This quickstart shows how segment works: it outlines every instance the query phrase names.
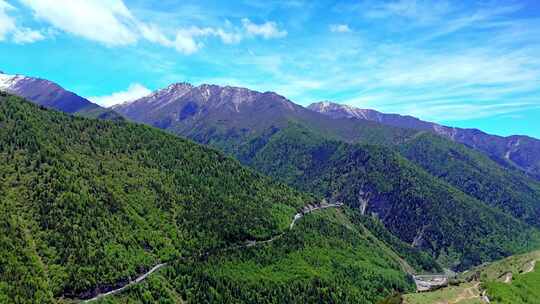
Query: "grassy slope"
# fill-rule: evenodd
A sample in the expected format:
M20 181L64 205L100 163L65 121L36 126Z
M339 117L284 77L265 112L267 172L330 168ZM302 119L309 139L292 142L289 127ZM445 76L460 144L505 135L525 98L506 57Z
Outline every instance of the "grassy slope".
M444 303L449 302L459 304L486 303L480 299L485 289L491 303L517 304L526 303L540 303L540 288L540 273L538 265L534 271L529 273L522 273L530 267L530 262L534 260L540 263L540 251L534 251L534 252L513 256L491 263L476 267L459 275L458 278L462 283L435 291L431 292L416 294L408 294L403 296L403 304L427 304ZM512 273L513 277L511 283L504 283L504 278L506 273Z
M116 298L102 301L105 303L143 303L145 298L150 302L159 300L163 301L179 302L183 299L189 303L312 303L316 302L335 303L373 303L398 290L413 290L413 283L401 270L401 265L392 252L360 224L352 222L350 211L330 209L310 214L301 219L293 230L274 242L262 246L239 250L222 255L212 256L204 263L189 265L184 263L174 265L163 270L159 277L133 288L127 293Z
M404 297L403 304L434 304L443 303L466 304L481 304L486 303L481 300L481 293L480 291L475 283L465 283L458 286L452 286L437 291L424 293L409 294Z
M489 282L483 285L487 289L487 293L490 299L493 303L510 304L519 304L540 303L540 266L536 266L535 270L529 273L519 274L514 277L511 284L495 281Z
M295 210L312 199L240 166L237 162L215 151L144 126L83 119L39 108L16 97L0 96L0 217L7 220L1 224L3 249L0 254L0 264L5 271L0 272L0 285L6 296L16 302L49 302L55 296L77 294L95 287L111 284L135 274L161 260L167 260L242 241L248 238L267 238L285 229Z

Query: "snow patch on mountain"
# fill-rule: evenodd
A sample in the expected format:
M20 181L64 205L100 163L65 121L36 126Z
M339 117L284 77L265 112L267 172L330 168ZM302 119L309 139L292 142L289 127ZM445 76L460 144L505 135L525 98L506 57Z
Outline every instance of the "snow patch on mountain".
M26 78L26 77L19 75L10 75L2 73L0 73L0 89L3 90L10 90L14 88L18 82Z

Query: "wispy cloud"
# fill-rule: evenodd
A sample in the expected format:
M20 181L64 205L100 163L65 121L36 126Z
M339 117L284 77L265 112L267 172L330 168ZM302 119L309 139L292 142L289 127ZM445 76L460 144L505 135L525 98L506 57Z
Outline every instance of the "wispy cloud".
M259 36L265 39L280 38L287 35L287 31L280 29L275 21L270 21L260 24L253 23L247 18L242 19L241 27L234 27L226 20L227 29L223 27L202 27L193 25L174 28L164 28L156 24L142 21L135 16L122 0L20 0L22 4L30 8L37 19L43 21L64 32L98 42L110 47L132 45L142 40L175 49L179 52L188 55L195 53L204 46L203 38L214 37L226 44L238 43L246 36ZM45 38L38 33L26 30L19 33L17 41L24 42ZM4 10L0 5L0 22L5 21L5 31L12 27L13 20L6 18L5 10L13 7L6 5ZM0 32L1 37L4 32Z
M106 107L110 107L120 103L132 101L141 98L150 94L151 90L142 85L137 83L132 83L125 91L115 92L109 95L104 96L100 96L88 97L88 99L102 106Z
M405 18L424 24L433 22L438 20L443 16L451 12L453 8L448 1L415 0L399 0L397 1L382 1L368 2L366 7L362 7L363 15L368 18L372 18L376 19L383 18L394 18L398 17Z
M43 40L47 37L39 31L38 31L27 28L20 28L13 32L13 41L18 44L22 44L33 43L38 41Z
M348 24L331 24L329 27L329 28L331 32L340 33L345 33L350 32L352 31Z
M52 0L21 0L21 2L32 10L36 18L48 22L53 26L63 31L92 40L100 42L110 46L131 44L137 41L137 33L132 29L137 22L129 10L121 0Z
M280 38L284 37L288 34L287 31L279 29L278 25L272 21L268 21L264 23L260 24L253 23L252 21L245 17L242 21L243 26L247 34L255 36L261 36L266 39L276 38Z
M6 2L2 0L0 0L0 41L4 40L6 39L8 34L14 31L16 28L14 19L9 16L7 12L9 10L15 9L12 6Z
M166 47L173 47L180 52L186 54L193 54L203 47L203 43L196 38L211 36L220 38L223 43L228 44L237 43L242 40L242 35L234 32L227 32L220 28L212 28L210 27L202 28L194 26L186 28L177 29L175 39L170 39L164 35L162 31L155 25L140 24L140 29L142 34L148 41L156 43Z
M354 87L360 88L341 98L341 102L361 107L376 108L383 111L409 114L432 120L454 120L475 118L512 112L540 105L540 100L528 97L538 95L540 80L540 60L536 55L539 49L523 49L509 50L502 46L497 47L482 47L463 50L458 53L444 50L436 51L428 51L416 48L406 48L387 57L379 58L378 63L371 67L360 64L355 68L362 69L367 76L349 79L342 79L337 85L344 89Z
M45 39L45 35L40 32L26 27L22 27L17 25L15 19L8 14L8 11L14 11L16 8L3 0L0 0L0 42L9 39L9 38L16 43L21 44L32 43L41 40Z

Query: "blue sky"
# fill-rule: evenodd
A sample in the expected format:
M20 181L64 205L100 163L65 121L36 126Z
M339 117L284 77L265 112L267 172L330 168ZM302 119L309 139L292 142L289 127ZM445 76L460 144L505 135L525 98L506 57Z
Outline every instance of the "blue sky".
M388 112L413 115L423 119L460 127L476 127L494 134L524 134L540 138L540 1L436 1L406 0L374 1L242 0L238 1L108 0L0 0L0 70L10 74L18 73L50 79L79 94L106 105L140 96L174 82L209 83L241 86L262 91L275 91L304 106L315 101L327 100Z

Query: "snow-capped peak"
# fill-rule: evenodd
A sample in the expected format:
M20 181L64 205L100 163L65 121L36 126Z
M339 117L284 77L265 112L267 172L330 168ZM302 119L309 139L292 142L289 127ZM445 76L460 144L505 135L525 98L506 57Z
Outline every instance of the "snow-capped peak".
M2 73L0 73L0 89L4 90L8 90L14 86L16 85L16 83L22 79L24 79L24 76L18 75L10 75Z

